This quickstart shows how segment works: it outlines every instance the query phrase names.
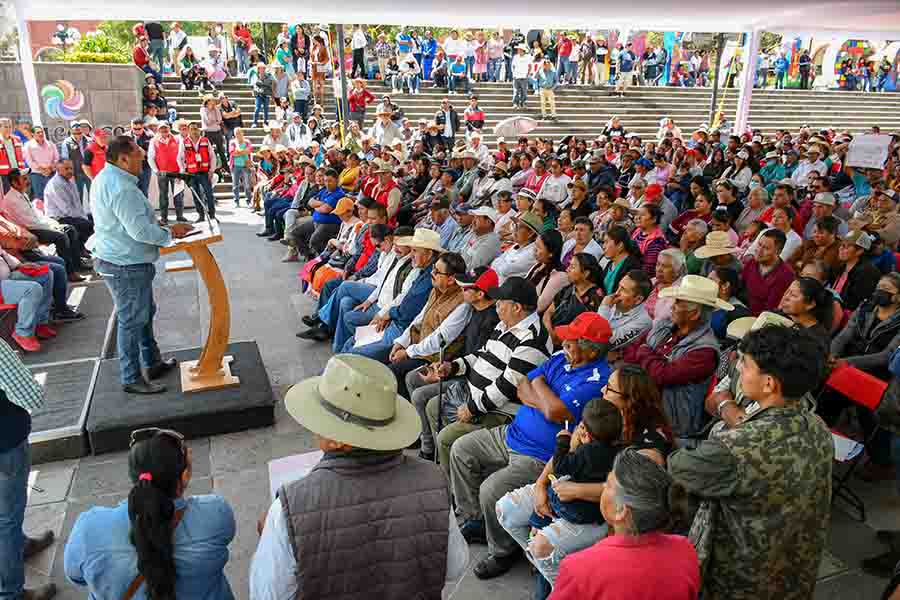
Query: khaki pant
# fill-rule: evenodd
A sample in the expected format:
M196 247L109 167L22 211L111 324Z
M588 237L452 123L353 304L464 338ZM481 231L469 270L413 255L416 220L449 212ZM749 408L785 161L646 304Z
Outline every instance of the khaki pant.
M556 117L555 92L551 89L540 88L540 95L541 113L543 117L548 115Z
M450 475L450 458L451 448L458 439L468 433L482 429L489 429L510 423L511 418L505 414L489 413L480 417L477 423L465 423L457 421L444 425L436 435L435 443L438 459L441 467L449 479ZM439 396L435 395L426 403L426 415L432 432L438 431L438 413L440 406Z

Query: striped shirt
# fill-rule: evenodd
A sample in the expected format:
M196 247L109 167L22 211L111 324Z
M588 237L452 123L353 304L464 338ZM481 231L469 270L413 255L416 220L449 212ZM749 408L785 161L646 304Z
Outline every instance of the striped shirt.
M509 329L503 322L499 322L488 340L481 349L455 360L453 364L454 375L465 377L469 386L470 398L467 404L473 415L480 415L494 411L512 414L516 408L506 406L511 402L520 404L517 398L517 387L529 372L547 360L552 352L552 342L537 313L533 313Z
M44 393L42 387L34 378L30 371L6 342L0 339L0 388L6 395L10 402L30 412L34 412L44 406Z

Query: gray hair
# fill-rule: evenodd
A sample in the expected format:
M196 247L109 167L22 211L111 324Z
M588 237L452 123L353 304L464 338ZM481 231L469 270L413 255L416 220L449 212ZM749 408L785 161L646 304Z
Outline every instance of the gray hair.
M700 321L704 323L708 322L710 320L712 313L715 309L713 307L695 302L687 301L682 299L682 303L688 306L692 310L700 310Z
M628 530L631 535L638 535L654 531L667 529L671 522L669 503L669 492L673 481L666 469L648 457L643 455L634 447L623 449L616 457L613 468L616 480L616 486L613 499L618 511L627 506L631 514L631 521L628 525Z
M707 223L701 219L697 218L689 220L685 227L694 230L701 234L705 237L709 231L709 227Z
M658 258L667 257L672 261L673 269L675 273L676 279L685 274L686 270L686 256L680 249L674 248L667 248L659 253Z
M597 353L598 357L605 357L609 349L609 343L605 342L595 342L583 339L579 339L576 343L581 349Z

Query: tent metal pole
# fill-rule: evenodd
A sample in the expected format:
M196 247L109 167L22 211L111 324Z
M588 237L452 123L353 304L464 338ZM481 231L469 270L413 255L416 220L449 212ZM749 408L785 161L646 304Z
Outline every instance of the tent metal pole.
M42 121L38 88L33 61L30 34L25 17L25 0L15 0L15 7L18 27L19 53L20 63L33 125L38 126L42 125Z
M340 105L341 125L342 133L348 131L348 91L344 55L345 41L343 24L336 24L337 42L337 50L340 73L341 81L341 92Z
M709 113L707 122L711 128L714 121L719 89L719 76L721 69L721 62L725 45L725 33L718 33L716 37L716 57L713 82L712 89L712 93L710 101Z

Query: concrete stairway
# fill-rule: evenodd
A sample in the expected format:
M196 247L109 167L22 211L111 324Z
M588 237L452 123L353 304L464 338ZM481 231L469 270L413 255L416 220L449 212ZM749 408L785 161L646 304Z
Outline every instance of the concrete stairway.
M711 91L707 88L633 87L623 100L612 94L610 89L597 89L585 86L566 86L557 93L558 122L543 121L531 135L545 135L557 139L569 134L592 138L597 136L612 115L619 116L627 130L637 133L645 139L653 139L662 116L671 116L685 134L707 121ZM750 124L768 133L777 128L796 130L804 124L814 127L833 127L857 132L879 124L884 132L900 131L900 96L892 93L881 94L833 91L755 90L751 107ZM511 85L506 83L474 83L471 90L479 96L479 105L486 114L485 141L494 145L493 127L499 121L518 114L540 117L539 102L536 95L529 95L527 108L521 112L511 107ZM442 90L432 89L430 82L424 82L419 95L393 94L381 82L371 82L370 89L378 98L388 92L414 124L419 118L432 119L445 94ZM200 100L197 91L181 91L176 78L166 78L165 85L167 98L176 101L179 117L190 120L199 120ZM249 86L241 79L229 78L220 89L241 107L246 125L251 124L254 105ZM735 113L738 90L730 89L720 92L720 105L728 116ZM326 83L325 115L334 115L334 101L330 94L332 86ZM245 130L253 144L260 144L266 131L259 128ZM460 114L468 102L463 94L450 97ZM224 182L216 186L216 197L228 196L231 184ZM374 121L374 111L370 108L366 125Z

